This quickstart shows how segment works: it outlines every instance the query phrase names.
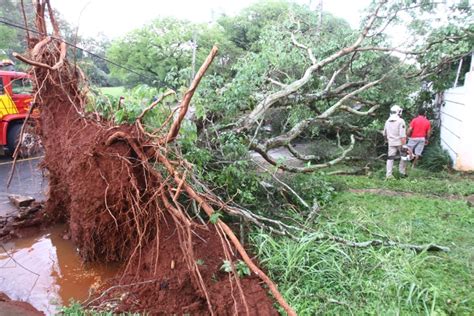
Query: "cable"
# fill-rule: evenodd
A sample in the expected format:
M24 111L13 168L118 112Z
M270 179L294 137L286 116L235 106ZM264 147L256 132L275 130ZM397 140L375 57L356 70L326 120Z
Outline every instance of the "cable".
M119 68L126 70L135 74L153 81L158 81L160 84L165 85L162 81L157 78L153 78L121 65L104 57L85 49L80 47L75 44L68 42L63 39L53 36L49 36L54 40L61 42L63 42L67 45L75 48L87 53L92 56L99 59L111 64ZM0 16L0 23L12 27L24 30L33 33L42 35L42 33L36 30L8 21L4 16Z

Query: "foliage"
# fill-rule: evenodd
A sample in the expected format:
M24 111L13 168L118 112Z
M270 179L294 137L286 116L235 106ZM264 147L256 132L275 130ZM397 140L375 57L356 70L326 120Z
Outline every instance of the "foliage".
M15 51L21 51L25 50L26 46L25 33L22 31L0 23L0 59L9 58L13 60L11 53ZM13 23L23 25L23 18L21 14L19 1L11 0L2 0L0 8L0 19ZM32 17L32 6L26 6L27 15Z
M325 179L320 175L316 173L312 174L299 174L291 178L289 185L305 200L309 202L316 200L320 206L323 206L330 202L334 198L335 194L335 189L331 183Z
M221 214L223 213L215 212L209 217L209 221L213 224L216 224L223 215Z
M251 5L244 9L235 16L228 16L224 15L219 18L217 22L221 25L232 42L238 47L246 51L258 50L258 48L254 46L259 39L262 31L267 25L272 24L278 21L282 15L286 14L291 6L290 2L279 0L264 0Z
M418 165L423 168L430 171L437 172L447 170L451 167L452 163L449 153L438 144L432 144L425 149L422 157Z
M120 64L147 74L144 78L120 68L111 66L113 76L118 77L124 82L131 86L141 83L146 83L153 86L168 87L175 89L188 85L191 79L193 47L196 47L196 69L203 62L213 44L218 44L222 52L212 67L210 72L216 71L222 74L226 72L226 67L239 52L227 39L219 27L192 23L188 21L171 18L162 18L131 32L123 37L114 41L106 53L109 58Z
M89 103L86 110L97 112L104 117L108 119L114 120L117 124L135 121L142 111L147 107L162 94L164 90L150 87L146 85L140 85L128 90L118 89L96 89L91 92L89 99ZM160 127L170 115L172 110L171 105L174 100L172 97L168 97L145 115L144 120L145 126L152 129ZM119 101L119 97L123 97L123 101ZM188 131L184 127L183 132ZM110 94L111 91L114 95Z
M249 276L251 273L249 268L246 264L246 263L241 260L238 260L234 262L232 262L228 260L224 260L222 265L220 269L225 272L230 273L233 271L232 265L234 265L235 270L239 278L246 276Z
M410 28L413 35L426 37L426 43L431 43L430 49L419 55L417 60L422 67L432 68L441 63L445 65L440 70L427 77L427 80L433 83L433 88L435 92L441 91L452 86L457 70L459 59L469 53L474 45L474 25L471 23L466 23L466 17L472 18L472 7L469 3L469 1L455 1L449 4L434 4L432 9L439 13L442 9L445 19L434 24L426 15L419 16L411 23ZM422 48L423 43L417 43L416 48ZM439 39L449 39L443 41Z
M250 237L261 264L270 272L271 276L278 284L281 291L300 315L334 315L357 314L411 315L415 314L444 315L455 314L468 315L474 310L473 283L473 266L469 263L472 258L470 241L474 236L471 228L474 221L474 214L465 201L428 197L416 194L412 196L384 196L368 193L338 192L334 200L326 205L314 225L315 233L302 235L298 241L283 237L276 237L256 230ZM453 250L448 253L417 253L396 248L366 248L356 249L332 242L318 240L322 233L336 235L353 240L388 239L408 243L426 244L431 242L450 246ZM458 185L458 175L436 174L429 178L422 178L423 171L419 171L416 185L420 192L429 192L433 183L445 183L445 192L439 184L440 194L467 194L468 179L463 179L463 186ZM374 179L356 176L332 178L342 179L352 188L371 188Z

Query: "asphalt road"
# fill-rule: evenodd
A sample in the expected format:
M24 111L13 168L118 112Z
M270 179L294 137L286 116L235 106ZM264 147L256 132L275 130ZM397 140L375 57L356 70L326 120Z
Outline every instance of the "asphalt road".
M7 189L7 182L12 166L12 159L8 158L5 156L0 156L0 216L4 216L7 214L16 210L11 204L8 198L8 195L13 194L32 196L38 201L44 200L47 189L47 180L45 176L44 178L42 172L38 167L38 165L41 161L41 157L37 158L31 158L17 161L15 171L10 185Z

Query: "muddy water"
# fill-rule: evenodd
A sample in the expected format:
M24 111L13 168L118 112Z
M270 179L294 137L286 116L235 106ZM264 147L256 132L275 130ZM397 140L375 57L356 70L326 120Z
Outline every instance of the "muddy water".
M27 238L17 240L3 244L4 250L0 245L0 291L5 292L11 299L26 301L47 315L54 315L62 304L66 304L72 299L81 301L88 297L90 288L95 288L117 272L117 268L112 266L97 265L85 266L81 261L75 250L72 242L63 239L65 227L55 227L46 232Z

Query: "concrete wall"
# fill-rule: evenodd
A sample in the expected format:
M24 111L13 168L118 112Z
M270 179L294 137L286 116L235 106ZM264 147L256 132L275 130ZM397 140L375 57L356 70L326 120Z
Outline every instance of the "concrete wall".
M453 161L453 168L462 171L474 171L474 66L471 66L470 72L466 74L464 86L449 89L444 92L444 105L441 106L440 113L441 124L440 128L441 134L441 144L449 153Z

